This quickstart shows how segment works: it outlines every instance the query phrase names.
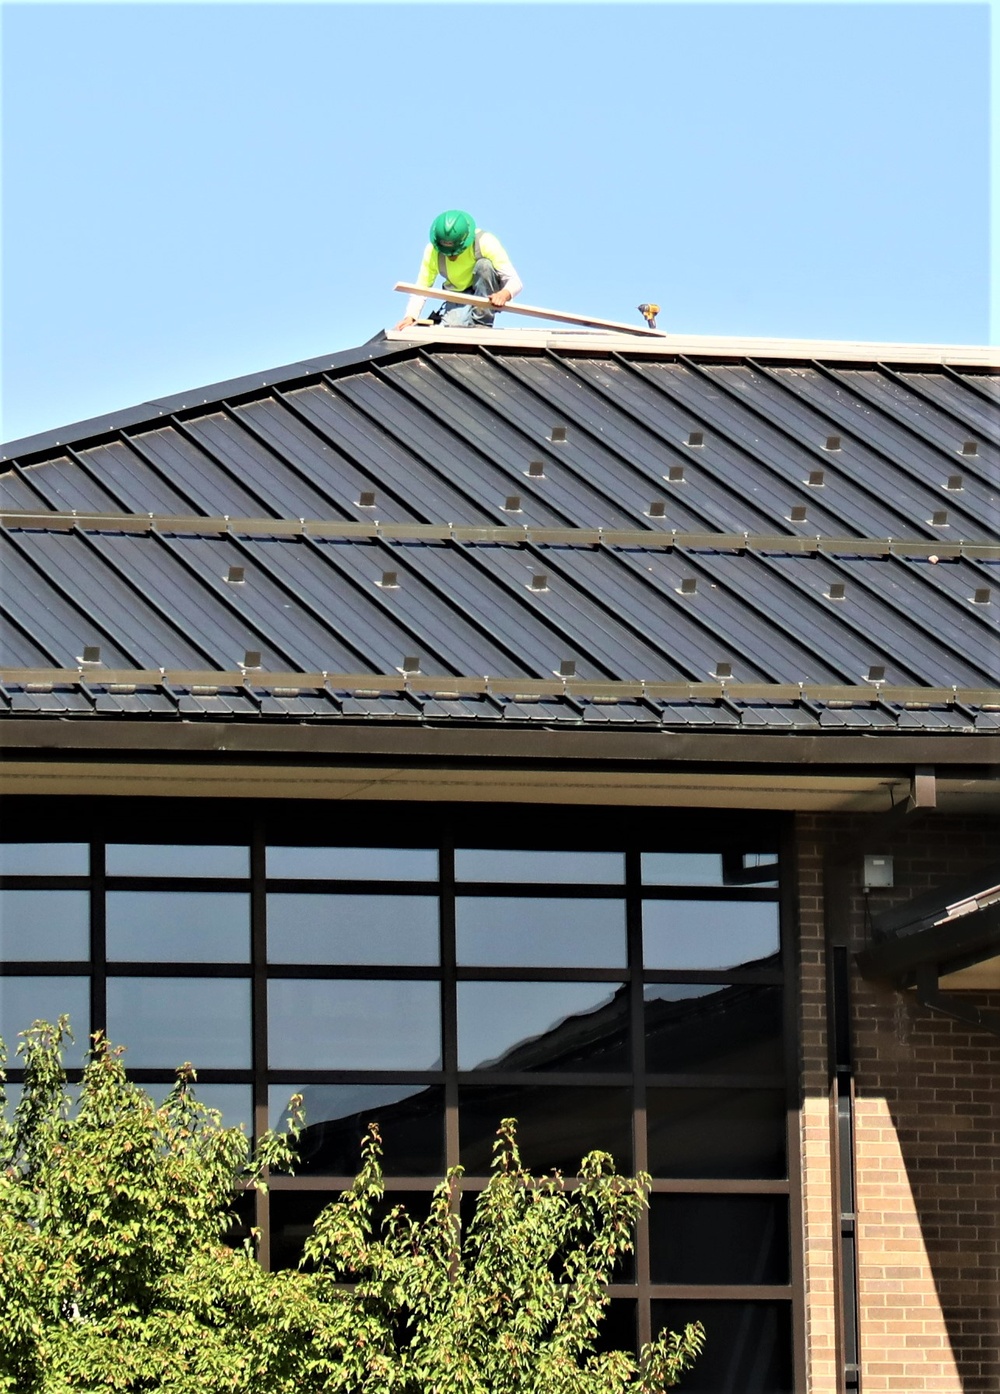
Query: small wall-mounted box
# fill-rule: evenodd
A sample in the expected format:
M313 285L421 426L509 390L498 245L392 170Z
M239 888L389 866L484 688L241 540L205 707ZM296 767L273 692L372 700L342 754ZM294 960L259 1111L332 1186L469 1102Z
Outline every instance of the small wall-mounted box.
M876 888L890 888L894 886L893 869L893 857L886 855L867 854L864 858L864 886L866 890Z

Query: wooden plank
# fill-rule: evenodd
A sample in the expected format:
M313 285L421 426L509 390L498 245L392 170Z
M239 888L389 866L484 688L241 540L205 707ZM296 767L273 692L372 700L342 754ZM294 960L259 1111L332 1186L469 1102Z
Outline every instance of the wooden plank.
M645 336L665 338L664 332L643 326L589 317L512 302L507 303L498 313L510 312L527 316ZM489 299L446 289L429 289L408 283L400 282L395 285L394 290L427 298L441 299L455 304L487 308L491 308Z

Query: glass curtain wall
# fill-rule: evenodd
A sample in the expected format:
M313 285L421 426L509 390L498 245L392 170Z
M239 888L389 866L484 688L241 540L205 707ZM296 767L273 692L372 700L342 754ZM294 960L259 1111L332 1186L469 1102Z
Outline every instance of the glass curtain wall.
M636 1252L613 1284L608 1339L626 1345L698 1316L709 1330L706 1353L684 1388L769 1394L792 1389L792 1330L800 1325L792 1258L796 1245L794 1009L786 994L791 936L779 881L779 827L759 819L624 811L420 809L355 806L348 816L296 806L225 817L173 806L169 816L87 813L88 840L29 837L0 845L0 1031L9 1043L34 1018L70 1013L78 1040L67 1061L78 1070L88 1031L99 1028L127 1047L126 1066L152 1093L166 1092L179 1062L196 1063L201 1097L248 1130L282 1123L290 1094L302 1094L307 1114L299 1168L256 1201L264 1263L294 1266L316 1214L355 1174L368 1121L377 1121L384 1140L388 1204L402 1200L420 1214L447 1165L463 1164L470 1193L485 1184L499 1119L514 1115L527 1165L574 1174L584 1151L609 1150L622 1170L646 1169L653 1177L650 1208L639 1226Z

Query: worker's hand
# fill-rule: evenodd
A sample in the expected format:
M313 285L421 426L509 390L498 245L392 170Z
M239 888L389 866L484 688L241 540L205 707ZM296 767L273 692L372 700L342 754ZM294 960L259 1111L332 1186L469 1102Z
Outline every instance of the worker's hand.
M394 328L396 332L404 331L416 322L415 318L411 316L404 317Z
M489 296L489 301L496 309L500 309L512 299L512 293L506 288L502 288Z

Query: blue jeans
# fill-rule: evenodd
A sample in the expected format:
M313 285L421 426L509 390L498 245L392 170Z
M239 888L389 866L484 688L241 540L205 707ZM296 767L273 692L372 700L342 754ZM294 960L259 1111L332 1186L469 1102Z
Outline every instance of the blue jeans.
M445 301L441 307L441 324L450 327L491 327L494 321L494 312L475 306L455 305ZM482 257L475 263L473 280L469 286L463 289L463 293L486 297L501 289L502 285L496 269L488 259Z

